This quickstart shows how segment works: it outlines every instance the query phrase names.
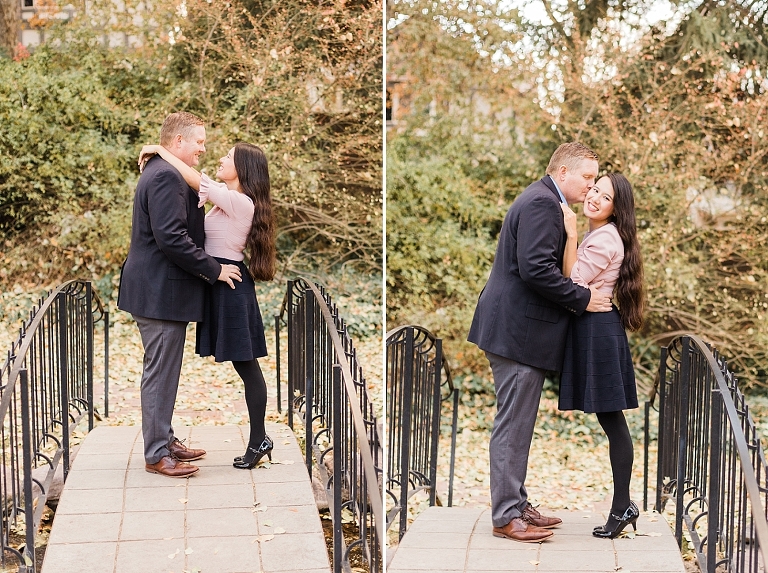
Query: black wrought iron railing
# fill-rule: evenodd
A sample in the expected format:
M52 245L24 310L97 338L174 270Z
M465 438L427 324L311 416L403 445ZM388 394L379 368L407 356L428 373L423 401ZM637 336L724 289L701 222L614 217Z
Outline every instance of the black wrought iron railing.
M288 422L292 428L297 417L303 422L305 431L306 465L311 477L313 464L324 482L333 524L333 573L350 572L352 559L365 561L371 573L383 572L384 520L381 477L382 473L382 444L373 404L368 395L366 381L344 321L328 293L321 287L300 278L289 282L279 318L276 322L277 359L280 363L280 325L287 325ZM350 516L356 526L355 531L343 531L343 524Z
M32 573L38 570L35 555L35 539L51 485L58 468L62 464L64 481L70 471L70 441L74 430L82 420L87 420L89 430L93 428L96 411L94 400L94 322L104 320L105 367L105 410L108 372L108 313L89 282L76 280L60 285L39 301L22 327L18 340L12 344L0 373L0 454L3 466L0 476L0 495L4 502L0 526L1 562L3 571L10 571L17 566L19 572Z
M736 573L761 571L768 560L768 526L765 509L768 505L768 468L757 430L735 376L722 356L695 335L685 335L674 340L670 346L662 349L657 390L651 404L655 407L657 396L659 413L656 494L656 510L662 512L668 502L674 503L675 538L682 547L685 526L702 572L726 571Z
M446 414L451 420L451 446L447 505L452 506L459 391L454 386L449 365L442 351L442 341L423 327L410 325L397 328L386 334L386 403L388 426L388 463L386 496L391 505L387 512L387 529L398 519L398 534L401 539L407 530L408 502L418 491L428 491L429 503L432 507L438 502L437 481L438 450L444 402L450 406Z

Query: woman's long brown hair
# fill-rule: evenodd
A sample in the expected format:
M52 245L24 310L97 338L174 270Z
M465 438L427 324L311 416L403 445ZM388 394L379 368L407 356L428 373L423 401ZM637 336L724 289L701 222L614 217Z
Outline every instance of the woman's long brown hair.
M246 246L248 250L248 269L254 280L269 281L274 278L276 264L275 223L270 191L270 184L267 159L263 151L257 146L248 143L240 142L234 146L234 163L241 190L253 201L254 211L251 229L246 240Z
M635 331L642 327L644 307L643 263L637 235L634 200L632 187L628 180L621 173L608 173L607 176L611 182L614 192L613 204L614 210L613 218L624 246L624 257L620 270L615 292L615 297L620 314L623 327L628 330Z

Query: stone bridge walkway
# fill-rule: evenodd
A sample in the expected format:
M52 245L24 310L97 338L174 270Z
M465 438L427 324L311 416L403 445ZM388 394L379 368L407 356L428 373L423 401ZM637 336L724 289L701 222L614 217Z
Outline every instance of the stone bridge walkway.
M564 524L553 530L556 535L542 543L527 544L493 537L489 509L431 507L421 513L411 525L392 556L387 569L387 573L455 573L489 573L501 571L548 573L582 572L601 573L685 573L683 561L675 540L665 520L657 515L642 514L637 523L638 529L634 538L622 537L613 540L597 539L590 534L593 527L605 523L604 511L583 512L561 511L544 513L561 517Z
M86 436L75 459L57 509L41 573L183 573L331 573L326 546L309 479L300 450L291 430L283 424L267 423L267 431L274 441L273 464L248 471L232 468L232 458L246 450L240 426L198 426L178 428L177 437L190 446L206 448L208 456L193 463L201 467L200 473L188 479L175 479L145 472L140 426L99 426Z

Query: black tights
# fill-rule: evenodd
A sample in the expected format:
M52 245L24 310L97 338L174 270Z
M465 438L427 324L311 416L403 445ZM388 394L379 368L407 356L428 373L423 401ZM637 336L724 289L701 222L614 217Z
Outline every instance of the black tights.
M609 440L609 453L613 476L614 490L611 512L620 517L629 506L630 500L629 490L633 463L633 446L631 436L624 415L622 411L597 413L597 418Z
M255 449L260 446L266 435L264 422L267 402L267 395L266 384L260 367L256 359L248 361L233 361L232 364L244 383L245 391L245 398L250 420L250 427L249 446Z

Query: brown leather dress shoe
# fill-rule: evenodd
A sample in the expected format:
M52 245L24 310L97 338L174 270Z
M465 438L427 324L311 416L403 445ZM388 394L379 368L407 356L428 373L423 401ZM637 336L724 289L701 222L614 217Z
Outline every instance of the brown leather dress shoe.
M147 472L160 474L165 476L179 478L187 478L195 474L199 471L199 467L187 463L176 459L170 456L165 456L154 464L146 464L145 468Z
M537 527L529 523L524 518L514 518L508 524L503 527L493 527L493 536L525 543L535 543L543 541L554 535L551 531Z
M202 458L206 455L206 451L202 449L194 449L188 448L180 441L176 438L168 446L171 456L179 460L186 462L197 460Z
M556 527L562 523L562 519L555 517L547 517L538 512L529 502L523 512L522 518L531 524L537 527L546 529Z

